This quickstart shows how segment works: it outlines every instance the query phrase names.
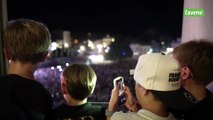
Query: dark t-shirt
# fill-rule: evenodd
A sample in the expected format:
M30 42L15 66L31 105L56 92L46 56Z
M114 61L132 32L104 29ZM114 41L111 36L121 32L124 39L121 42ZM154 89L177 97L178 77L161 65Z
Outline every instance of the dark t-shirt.
M196 107L188 110L180 111L174 111L173 109L173 112L174 116L178 118L178 120L212 120L213 118L213 94L209 91L207 89L207 97L197 103Z
M82 105L76 106L70 106L66 104L62 104L60 105L55 109L54 108L54 113L53 111L56 120L106 120L105 113L105 108L104 108L100 106L96 106L91 104L91 103L88 102Z
M0 119L7 120L17 119L30 120L41 120L45 118L46 119L51 119L52 111L51 112L52 106L52 99L50 94L43 86L43 85L38 82L34 80L27 79L17 75L7 75L0 78L0 97L1 95L0 102Z

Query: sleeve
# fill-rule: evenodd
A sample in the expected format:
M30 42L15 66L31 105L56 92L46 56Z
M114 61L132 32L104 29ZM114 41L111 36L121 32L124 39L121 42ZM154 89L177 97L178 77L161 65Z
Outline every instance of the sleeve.
M129 113L120 112L116 112L111 116L110 120L131 120L131 119L128 114Z

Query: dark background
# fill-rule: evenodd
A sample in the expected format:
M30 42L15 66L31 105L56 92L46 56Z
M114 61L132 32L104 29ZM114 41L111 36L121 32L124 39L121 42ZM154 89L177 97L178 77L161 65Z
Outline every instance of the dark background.
M141 35L150 30L159 31L160 33L167 34L172 37L176 38L181 36L182 20L183 4L183 0L100 0L98 1L90 0L30 0L8 0L8 19L27 18L38 20L45 23L49 27L51 31L60 30L68 30L72 32L72 35L80 36L89 32L97 34L104 34L108 33L113 34L123 34L123 35L136 37Z

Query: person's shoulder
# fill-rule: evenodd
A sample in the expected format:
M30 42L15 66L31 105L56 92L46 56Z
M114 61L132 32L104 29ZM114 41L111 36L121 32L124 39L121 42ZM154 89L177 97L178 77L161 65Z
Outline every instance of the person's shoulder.
M89 102L87 103L86 103L84 108L85 112L85 114L91 115L95 118L98 119L102 119L100 120L105 119L106 119L105 112L106 108L100 105L94 105Z
M87 106L88 108L86 109L90 109L90 110L95 112L96 113L105 113L106 108L100 105L93 105L90 103L89 102Z
M32 85L36 84L40 86L41 84L34 80L31 80L23 77L19 75L13 74L10 74L6 75L0 77L0 82L9 83L13 83L17 85L22 85L23 84L27 85L32 84Z
M190 119L188 120L194 119L198 120L203 119L208 119L212 117L213 111L213 94L211 92L207 91L207 97L197 103L196 107L188 110L182 111L184 112L180 112L178 117L185 117L183 118L187 120ZM177 117L176 115L175 117Z
M113 113L112 117L111 115L111 120L132 120L141 119L141 118L137 113L131 112L124 112L121 111Z
M3 75L5 76L1 76L0 79L0 93L3 94L3 93L7 94L12 90L15 85L16 87L16 81L14 80L15 78L13 76L9 75Z
M14 79L15 79L15 77L11 75L5 75L0 77L0 82L9 82Z
M6 80L8 79L7 76L1 76L0 79L0 86L4 86L5 84L6 83L7 83L11 80Z

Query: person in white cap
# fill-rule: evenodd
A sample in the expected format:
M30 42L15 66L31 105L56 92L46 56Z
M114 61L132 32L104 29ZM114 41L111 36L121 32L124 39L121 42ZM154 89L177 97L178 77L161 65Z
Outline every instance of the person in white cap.
M115 112L117 107L118 99L118 91L116 87L112 90L111 98L109 104L107 112L106 110L107 119L116 120L175 120L174 116L168 111L168 107L176 109L187 109L191 108L195 106L197 101L190 93L185 90L181 88L180 72L180 68L178 63L175 59L170 56L159 53L153 53L149 54L141 55L138 60L134 73L134 79L136 83L135 86L135 90L138 102L141 107L137 112L137 109L135 103L130 91L127 86L125 90L126 96L126 100L125 105L129 110L134 112Z

